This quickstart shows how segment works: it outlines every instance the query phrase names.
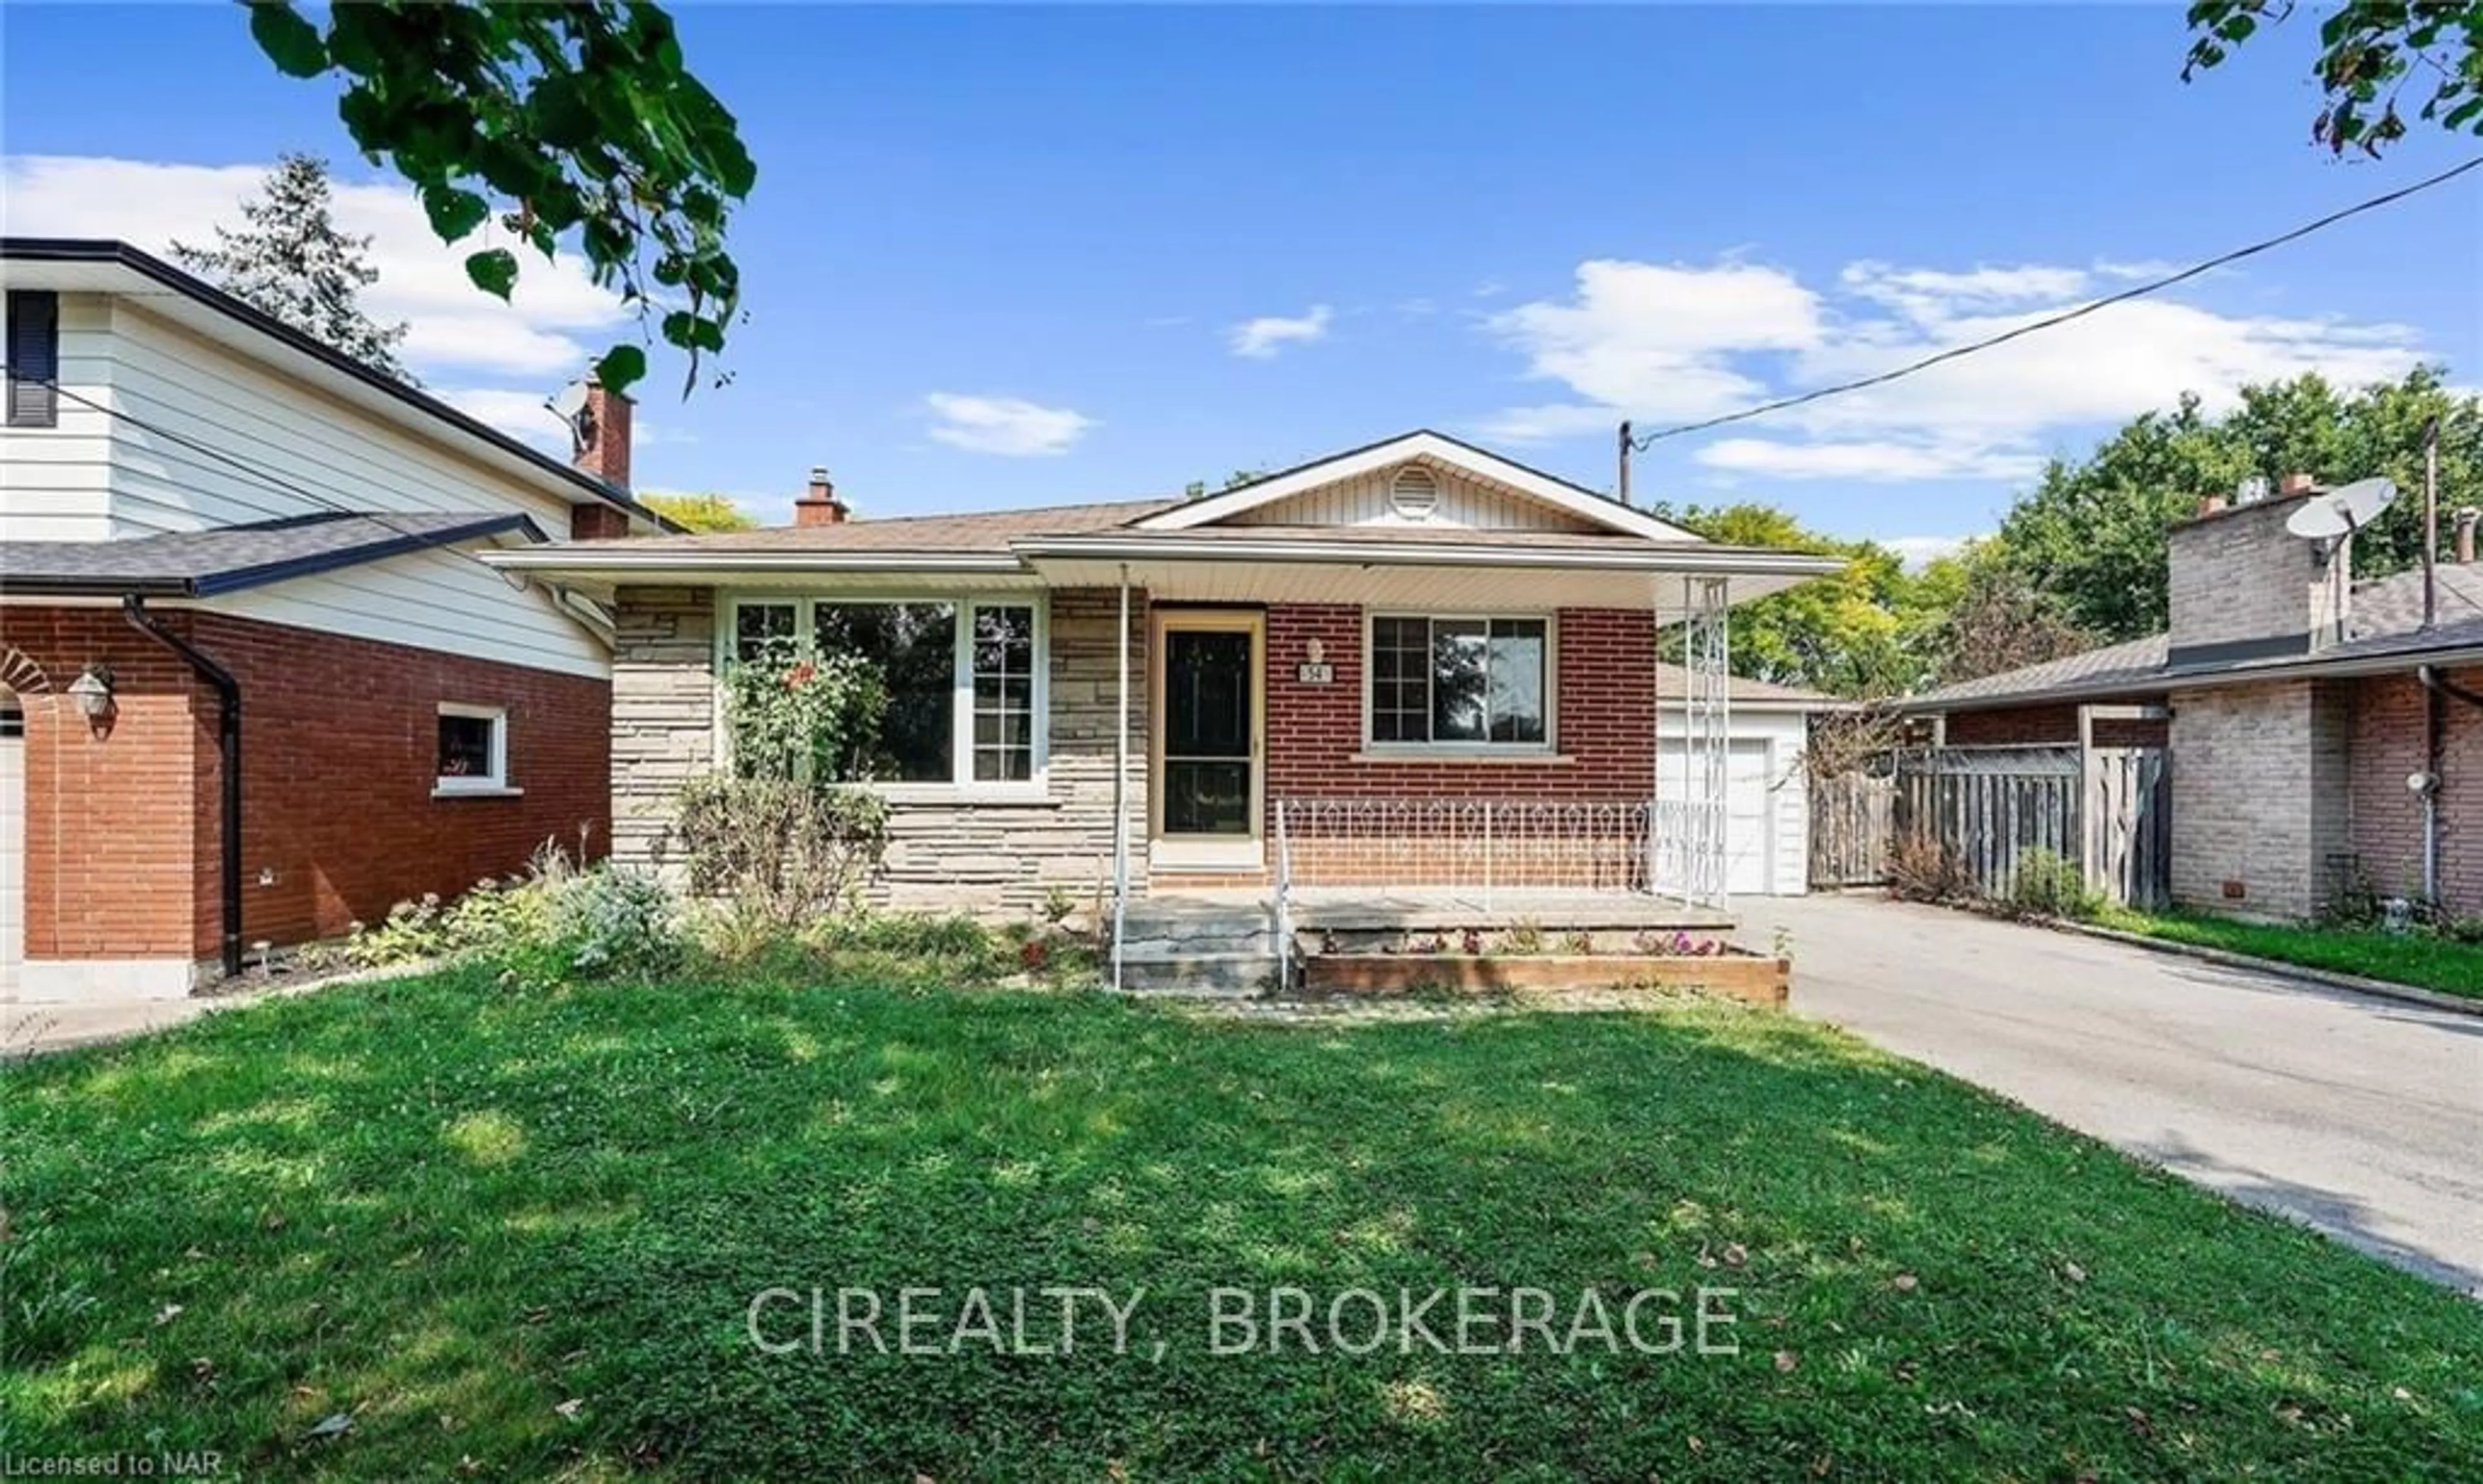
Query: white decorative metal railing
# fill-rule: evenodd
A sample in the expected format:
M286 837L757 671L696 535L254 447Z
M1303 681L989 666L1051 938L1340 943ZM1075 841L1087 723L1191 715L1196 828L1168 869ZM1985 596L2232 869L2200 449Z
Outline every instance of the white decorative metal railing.
M1661 855L1652 806L1644 800L1576 801L1418 798L1314 798L1280 799L1275 808L1278 887L1363 885L1469 889L1485 894L1504 888L1541 888L1619 892L1651 890Z

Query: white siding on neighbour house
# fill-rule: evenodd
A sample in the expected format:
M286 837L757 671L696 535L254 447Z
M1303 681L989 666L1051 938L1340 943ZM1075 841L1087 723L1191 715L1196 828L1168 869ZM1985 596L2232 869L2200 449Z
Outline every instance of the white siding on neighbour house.
M99 295L63 294L59 302L59 380L66 392L58 400L57 425L49 428L0 428L0 542L102 541L110 537L111 418L104 412L81 404L67 392L98 401L108 401L112 313L109 300Z
M1439 526L1491 530L1593 532L1600 528L1571 513L1529 497L1490 487L1437 465L1426 464L1438 482L1437 505L1426 519L1412 520L1395 510L1390 497L1391 486L1400 466L1372 472L1242 512L1225 523L1237 525Z
M116 417L63 396L55 429L10 429L0 446L0 524L8 541L128 539L333 511L522 513L555 541L568 536L570 503L561 493L517 479L180 328L127 299L66 293L61 298L63 384L123 414ZM457 550L432 549L271 585L207 602L214 610L285 625L589 676L609 675L608 648L538 581L520 585Z
M560 611L542 583L530 581L522 590L462 551L442 548L423 551L247 591L202 604L217 611L281 624L593 677L609 676L610 653L604 643L576 620Z
M362 511L515 511L528 514L556 540L568 534L568 500L486 467L454 450L249 360L122 300L115 304L105 377L115 408L129 415L112 421L112 536L203 529L317 512L328 504ZM247 469L139 426L131 417L239 459Z

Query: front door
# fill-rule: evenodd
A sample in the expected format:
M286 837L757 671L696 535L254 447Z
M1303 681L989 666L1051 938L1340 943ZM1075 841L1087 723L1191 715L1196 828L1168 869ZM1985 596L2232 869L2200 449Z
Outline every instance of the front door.
M1161 868L1258 869L1264 862L1260 835L1264 808L1264 618L1256 611L1170 609L1156 612L1154 767L1152 863Z

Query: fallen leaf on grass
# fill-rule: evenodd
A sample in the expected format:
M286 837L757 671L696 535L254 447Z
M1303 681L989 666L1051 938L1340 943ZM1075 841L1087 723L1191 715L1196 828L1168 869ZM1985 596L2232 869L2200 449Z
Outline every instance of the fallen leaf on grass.
M582 1398L572 1398L555 1405L553 1410L566 1419L574 1420L582 1408Z
M302 1441L307 1442L329 1439L344 1435L353 1425L353 1418L349 1413L334 1413L320 1419L302 1435Z
M1789 1373L1795 1370L1800 1364L1799 1357L1792 1351L1777 1351L1774 1357L1774 1367L1780 1373Z
M1918 1287L1918 1280L1915 1275L1909 1272L1899 1272L1891 1281L1891 1286L1901 1292L1912 1292Z
M156 1326L161 1327L184 1312L184 1306L169 1303L156 1313L153 1321Z

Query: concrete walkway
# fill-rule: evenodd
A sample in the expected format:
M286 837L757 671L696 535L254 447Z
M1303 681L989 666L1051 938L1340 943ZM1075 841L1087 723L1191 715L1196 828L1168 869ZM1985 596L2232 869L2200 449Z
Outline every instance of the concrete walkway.
M1961 1076L2246 1203L2290 1215L2363 1250L2467 1292L2483 1296L2483 1019L2364 996L2274 974L2214 966L2104 941L1867 896L1737 900L1747 942L1763 945L1778 927L1790 934L1795 964L1792 1008Z

